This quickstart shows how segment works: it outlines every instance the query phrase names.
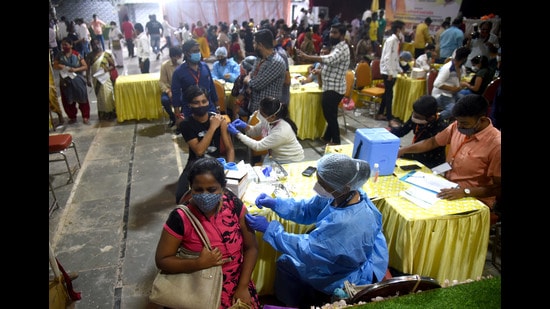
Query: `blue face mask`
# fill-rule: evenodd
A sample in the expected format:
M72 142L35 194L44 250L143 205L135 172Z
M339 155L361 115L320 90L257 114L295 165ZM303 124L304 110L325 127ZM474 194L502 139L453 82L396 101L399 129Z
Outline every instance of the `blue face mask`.
M204 213L208 213L215 209L219 204L223 195L220 193L201 193L199 194L193 194L192 197L193 200L195 205Z
M199 52L195 53L192 53L191 52L189 61L193 63L198 63L201 59L201 53Z
M471 128L461 128L457 127L457 130L461 133L467 136L470 136L476 133L476 127L478 126L479 120L482 118L479 118L475 125Z

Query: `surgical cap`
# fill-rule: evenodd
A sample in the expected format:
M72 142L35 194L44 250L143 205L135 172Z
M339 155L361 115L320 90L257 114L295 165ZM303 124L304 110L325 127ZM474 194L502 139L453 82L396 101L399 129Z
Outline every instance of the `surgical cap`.
M217 57L224 56L222 57L227 57L228 53L226 48L222 46L222 47L217 48L215 52L215 56Z
M363 186L365 182L369 179L370 173L370 169L369 165L366 161L359 159L355 159L343 154L327 154L320 158L317 164L317 176L319 177L327 183L333 188L340 188L346 185L350 185L350 190L356 190Z
M254 56L247 56L241 63L243 67L247 72L247 73L251 71L253 69L254 63L256 59L256 57Z
M412 59L412 54L408 51L405 51L401 52L401 53L399 57L405 61L411 61Z

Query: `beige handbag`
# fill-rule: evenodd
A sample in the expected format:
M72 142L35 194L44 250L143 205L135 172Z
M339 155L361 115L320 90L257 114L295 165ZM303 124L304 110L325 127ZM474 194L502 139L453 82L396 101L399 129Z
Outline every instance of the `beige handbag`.
M157 274L153 282L149 300L154 303L163 306L176 309L194 309L198 308L211 309L219 309L221 302L221 294L223 282L222 268L221 265L189 273L166 274L161 271ZM212 250L208 237L201 224L198 220L185 205L178 205L187 215L204 244L210 250ZM199 252L193 252L180 248L177 255L182 258L198 258Z

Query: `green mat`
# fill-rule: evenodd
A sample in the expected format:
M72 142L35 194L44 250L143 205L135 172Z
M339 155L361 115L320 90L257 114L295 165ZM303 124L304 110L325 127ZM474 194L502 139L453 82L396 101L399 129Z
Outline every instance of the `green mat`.
M501 308L501 277L495 277L487 279L461 284L445 288L439 288L418 293L405 295L378 302L374 302L346 307L356 309L362 308L371 309L392 308L390 309L431 308L481 308L486 309L497 308Z

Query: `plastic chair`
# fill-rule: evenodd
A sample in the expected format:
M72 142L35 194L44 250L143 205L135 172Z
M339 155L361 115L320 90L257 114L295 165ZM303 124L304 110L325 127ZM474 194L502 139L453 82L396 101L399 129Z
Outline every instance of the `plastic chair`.
M437 76L439 71L434 69L431 69L428 73L427 71L426 80L426 94L430 95L432 94L433 86L435 80Z
M380 68L380 59L374 59L373 61L372 59L370 66L371 66L372 76L372 86L380 87L385 89L384 82L383 84L383 79Z
M79 169L81 165L76 147L71 134L57 134L55 135L49 135L49 153L50 157L49 162L55 162L64 161L66 165L69 175L69 179L67 183L75 182L73 176L76 171L72 171L66 153L67 149L71 148L74 150L78 164ZM63 158L55 158L56 155L61 155Z

